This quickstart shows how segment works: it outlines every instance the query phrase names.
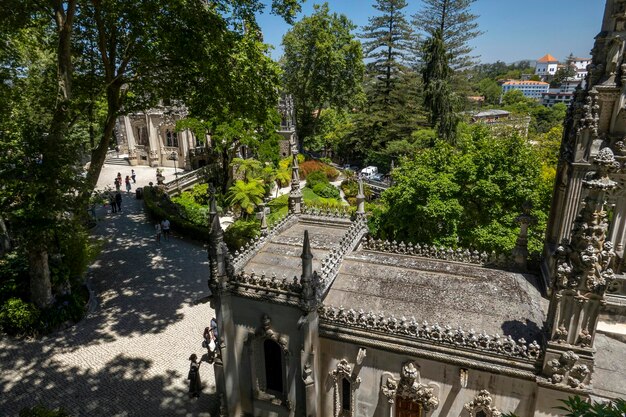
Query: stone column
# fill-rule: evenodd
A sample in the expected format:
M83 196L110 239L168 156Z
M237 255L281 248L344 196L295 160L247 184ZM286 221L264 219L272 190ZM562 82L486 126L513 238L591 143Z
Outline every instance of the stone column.
M136 142L133 129L132 130L132 125L130 121L130 117L127 115L123 116L123 118L127 141L128 147L128 154L129 162L131 166L135 166L138 164L136 148Z
M148 134L149 144L148 156L149 162L150 167L156 167L160 165L161 141L158 134L158 130L154 124L152 118L148 113L146 110L146 122Z
M181 149L182 158L179 158L179 163L183 169L187 170L190 169L189 148L188 129L180 132L179 148Z

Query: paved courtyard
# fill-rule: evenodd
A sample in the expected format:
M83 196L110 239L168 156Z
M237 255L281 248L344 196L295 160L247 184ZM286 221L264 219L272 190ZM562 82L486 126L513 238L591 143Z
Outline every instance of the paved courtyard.
M209 416L216 403L212 365L203 362L200 370L204 389L199 399L190 400L187 395L188 358L191 353L202 354L202 331L214 314L209 305L200 301L207 295L206 283L208 271L206 252L200 244L175 237L158 245L154 238L153 227L143 214L141 201L136 201L133 194L124 198L122 213L107 215L99 207L98 216L102 218L92 233L104 242L102 253L89 270L89 281L97 302L91 313L77 325L38 340L17 340L6 338L0 339L0 416L16 416L21 408L40 403L50 407L61 406L75 416Z

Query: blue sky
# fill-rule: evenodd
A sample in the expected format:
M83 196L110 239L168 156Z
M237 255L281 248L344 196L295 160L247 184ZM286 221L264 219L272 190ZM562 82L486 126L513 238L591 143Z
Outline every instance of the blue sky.
M473 11L480 16L478 20L480 27L485 33L472 42L477 54L481 56L480 60L485 63L501 60L507 62L511 62L523 59L535 60L549 53L562 61L571 52L577 56L588 57L596 35L600 30L604 8L605 0L478 0L473 7ZM332 11L345 14L358 26L365 25L369 16L374 14L373 0L329 0L329 5ZM283 36L291 27L281 19L268 13L259 16L259 22L263 32L265 42L275 46L272 56L277 60L282 54L281 42ZM408 0L407 12L412 15L421 8L421 0ZM319 1L306 0L303 6L303 15L312 13L313 4L323 2ZM264 0L266 4L272 0Z

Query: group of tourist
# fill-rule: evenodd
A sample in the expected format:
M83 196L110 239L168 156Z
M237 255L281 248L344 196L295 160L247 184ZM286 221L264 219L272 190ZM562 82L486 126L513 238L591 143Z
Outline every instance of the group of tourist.
M204 329L202 346L207 349L206 361L210 364L214 362L217 350L218 336L218 328L216 319L212 318L210 322L210 326ZM201 361L198 361L198 356L194 353L189 357L190 367L188 375L189 385L189 398L198 398L201 390L201 381L199 371Z
M156 223L155 227L156 235L156 239L157 243L160 243L162 234L165 240L169 240L170 226L170 222L167 218L162 221Z
M136 175L134 169L131 169L131 175L127 175L124 180L125 186L128 194L131 190L131 179L133 184L136 183ZM118 171L117 175L114 180L114 184L117 192L121 191L122 181L122 174Z

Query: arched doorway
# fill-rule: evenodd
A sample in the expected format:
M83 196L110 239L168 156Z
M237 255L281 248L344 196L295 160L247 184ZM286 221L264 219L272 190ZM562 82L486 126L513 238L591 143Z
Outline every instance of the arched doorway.
M405 399L401 397L396 397L396 410L395 417L423 417L423 409L422 404L411 400L412 399Z

